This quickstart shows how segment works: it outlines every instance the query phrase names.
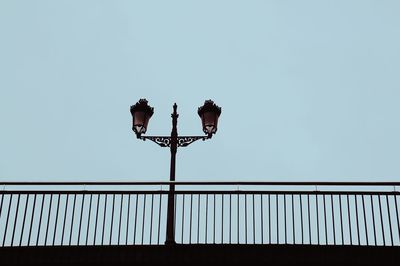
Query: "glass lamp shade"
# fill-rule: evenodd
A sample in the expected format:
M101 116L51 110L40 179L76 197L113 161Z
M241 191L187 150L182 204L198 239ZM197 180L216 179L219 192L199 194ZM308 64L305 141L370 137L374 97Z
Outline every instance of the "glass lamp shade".
M150 119L154 112L154 108L153 108L148 105L148 101L145 99L140 99L136 104L130 107L130 111L132 116L133 122L132 129L139 137L142 133L143 135L147 130L148 123Z
M218 124L218 119L221 113L221 108L216 105L212 100L209 100L205 101L204 105L198 108L198 113L200 117L202 122L203 132L209 136L216 133Z

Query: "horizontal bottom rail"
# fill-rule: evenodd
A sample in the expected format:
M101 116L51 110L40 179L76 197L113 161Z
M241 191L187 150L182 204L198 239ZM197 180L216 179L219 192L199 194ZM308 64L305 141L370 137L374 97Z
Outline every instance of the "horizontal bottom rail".
M398 247L370 247L348 246L306 246L272 245L268 246L258 245L181 245L167 246L161 245L159 246L116 246L110 247L106 246L86 247L34 247L6 248L0 249L0 256L4 265L28 265L32 264L49 265L79 265L83 263L102 265L155 265L170 264L179 265L183 264L198 265L221 265L221 261L229 265L262 265L266 264L281 265L397 265L400 260L400 253Z

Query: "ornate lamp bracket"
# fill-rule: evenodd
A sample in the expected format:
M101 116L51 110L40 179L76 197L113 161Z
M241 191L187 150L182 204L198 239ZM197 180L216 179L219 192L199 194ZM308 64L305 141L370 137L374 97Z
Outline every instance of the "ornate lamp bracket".
M177 137L177 147L186 147L196 141L200 139L204 141L211 138L211 136L179 136L181 137ZM167 136L140 136L140 137L143 141L148 140L152 141L162 147L171 147L171 137Z
M181 136L183 137L178 137L178 147L185 147L191 144L196 141L202 139L200 140L206 141L204 140L211 138L208 136Z
M171 137L165 136L141 136L140 139L144 140L142 141L148 140L152 141L162 147L170 147L171 145Z

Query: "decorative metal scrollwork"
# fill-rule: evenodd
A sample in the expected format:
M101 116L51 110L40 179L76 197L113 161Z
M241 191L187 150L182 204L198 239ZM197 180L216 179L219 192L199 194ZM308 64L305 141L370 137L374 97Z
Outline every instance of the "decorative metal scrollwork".
M164 147L170 147L171 143L171 137L155 136L145 136L141 137L142 140L146 140L147 139L152 141L159 145L159 146Z
M183 136L177 138L177 147L185 147L198 140L202 139L203 141L209 138L208 136ZM154 142L160 146L163 147L171 147L171 137L163 136L142 136L141 139L143 140L147 140L147 139Z
M207 136L185 136L181 137L178 137L178 147L185 147L196 141L200 139L204 140L203 141L207 139Z

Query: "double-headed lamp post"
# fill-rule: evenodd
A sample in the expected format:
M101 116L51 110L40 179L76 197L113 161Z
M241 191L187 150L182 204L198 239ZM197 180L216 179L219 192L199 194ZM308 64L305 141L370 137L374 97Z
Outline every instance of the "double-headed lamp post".
M176 102L173 106L172 121L172 130L170 136L142 136L147 130L149 120L154 112L154 108L149 106L147 99L140 99L136 104L130 107L130 111L132 115L133 121L132 130L135 132L138 139L146 140L147 139L152 141L162 147L169 147L171 152L170 175L170 181L175 181L175 175L176 155L178 147L185 147L197 140L203 139L201 140L211 139L212 135L217 132L218 119L221 113L221 108L216 105L213 101L209 100L205 101L204 105L198 108L198 113L202 122L203 132L207 135L201 136L178 136L177 125L178 115ZM166 239L166 244L175 244L174 219L174 211L175 199L174 195L175 189L175 184L170 184L168 196L167 222Z

